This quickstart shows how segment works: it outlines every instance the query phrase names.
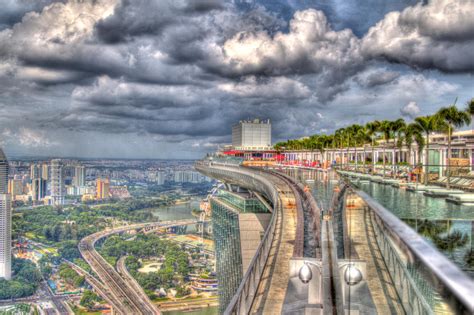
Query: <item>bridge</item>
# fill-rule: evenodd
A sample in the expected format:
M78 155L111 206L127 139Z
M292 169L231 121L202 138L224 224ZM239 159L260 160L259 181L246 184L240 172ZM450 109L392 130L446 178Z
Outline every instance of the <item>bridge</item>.
M271 219L251 262L231 300L225 309L224 314L346 314L350 312L361 314L474 314L474 302L470 297L474 291L474 282L449 260L434 248L423 238L370 197L349 184L341 178L330 188L333 195L328 207L320 209L317 202L305 186L305 180L298 180L285 174L285 169L274 170L244 167L238 164L208 159L196 163L195 169L224 183L239 186L263 195L272 207Z
M142 231L146 232L155 231L159 229L168 229L173 227L190 225L198 223L194 220L179 220L177 221L169 221L144 223L122 226L98 232L85 237L80 242L78 246L82 256L92 269L99 279L94 277L78 266L70 262L67 262L75 271L84 276L86 280L112 307L117 314L161 314L157 306L150 301L148 297L133 278L124 270L123 266L119 264L119 273L96 251L95 244L100 240L114 234L132 231Z

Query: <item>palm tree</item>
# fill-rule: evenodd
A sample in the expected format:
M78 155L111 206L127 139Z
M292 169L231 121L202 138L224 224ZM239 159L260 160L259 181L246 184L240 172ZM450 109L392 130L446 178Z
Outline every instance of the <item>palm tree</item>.
M425 171L424 184L426 185L428 182L428 173L429 167L428 169L429 153L429 137L430 133L439 129L440 121L439 116L435 115L431 115L429 116L423 116L415 118L415 122L423 132L426 136L425 155L425 161L424 165Z
M449 106L441 108L437 114L442 121L447 125L445 131L447 135L448 139L448 145L447 168L447 189L451 188L450 187L450 178L451 172L450 168L451 152L451 137L454 130L463 126L470 124L471 120L471 115L466 111L461 111L454 105Z
M405 144L408 149L408 162L410 163L412 151L412 145L414 141L415 143L417 135L422 137L422 131L419 126L415 123L411 123L411 124L406 125L403 132L404 136L402 140Z
M340 128L335 131L335 135L336 141L338 145L340 150L341 160L341 166L343 166L344 162L344 155L343 150L345 134L345 130L344 128Z
M383 138L385 141L385 143L383 147L383 177L385 177L386 159L386 148L390 139L392 138L392 122L387 120L383 120L380 125L380 131L382 132Z
M417 151L418 158L418 162L417 160L416 164L421 165L422 163L421 156L426 143L422 133L422 131L418 132L417 131L414 135L414 139L417 145L418 153Z
M348 148L347 146L348 155L349 157L349 149L352 145L353 146L355 151L354 153L356 161L356 170L357 168L357 163L358 161L357 156L357 152L358 138L358 134L363 127L362 126L357 124L354 124L346 128L346 136L347 142Z
M375 156L374 154L375 140L381 124L380 121L376 120L366 124L366 128L368 132L368 134L371 139L371 146L372 172L370 173L374 174L375 166Z
M471 99L471 100L467 102L466 106L467 106L466 110L470 115L474 115L474 98Z
M357 132L355 136L357 144L358 145L362 145L363 147L363 160L362 158L363 164L363 170L365 173L366 155L366 149L365 144L367 143L371 143L371 138L369 134L369 130L364 126L360 126L360 128Z
M396 134L396 140L395 142L399 152L397 162L401 162L401 156L403 143L402 139L403 137L402 135L406 126L405 120L401 118L392 122L392 133L393 131L395 136Z

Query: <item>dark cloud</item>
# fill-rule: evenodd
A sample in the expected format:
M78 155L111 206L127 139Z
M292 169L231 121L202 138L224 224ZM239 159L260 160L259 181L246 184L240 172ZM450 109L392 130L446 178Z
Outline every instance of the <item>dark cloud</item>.
M98 22L95 26L98 38L108 43L116 43L131 40L138 36L142 36L161 35L166 28L172 25L184 23L188 25L187 20L198 14L205 14L211 11L224 9L223 3L216 0L201 0L185 1L179 0L175 1L165 0L155 0L151 1L147 0L123 0L115 9L114 14Z
M365 76L361 76L361 75L355 77L355 81L362 86L368 88L370 88L390 83L395 80L400 76L399 72L394 71L380 70L382 71L378 71L370 73Z
M273 119L275 140L329 131L349 123L413 114L412 100L422 109L469 90L469 78L458 73L472 72L472 22L469 18L474 6L463 2L438 0L381 17L390 6L405 7L410 1L398 0L373 14L381 20L363 37L356 30L367 22L359 17L357 26L345 30L337 22L337 16L363 12L371 4L376 12L382 5L370 1L359 1L363 8L357 11L352 3L313 1L271 1L233 5L229 2L205 0L151 1L86 0L44 7L40 14L25 15L21 22L0 32L0 122L9 146L14 146L14 137L22 137L21 147L47 145L52 151L56 145L78 152L67 144L73 141L87 147L86 154L106 155L112 152L147 155L139 146L174 146L177 152L198 156L203 151L230 140L230 126L240 119L256 117ZM437 69L455 73L450 76L437 73ZM314 5L317 9L323 6L326 13L305 7ZM432 70L419 73L420 67ZM403 64L396 66L386 61Z

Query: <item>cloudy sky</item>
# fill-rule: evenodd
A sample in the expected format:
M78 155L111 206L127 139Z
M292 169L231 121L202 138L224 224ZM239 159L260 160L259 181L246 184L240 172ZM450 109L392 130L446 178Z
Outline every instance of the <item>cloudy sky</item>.
M221 144L230 142L230 126L240 119L254 117L271 118L273 122L273 137L275 141L317 133L330 132L351 123L363 123L375 119L394 119L402 116L408 120L417 115L434 113L439 107L452 103L457 96L460 107L474 95L474 0L434 0L422 2L414 0L289 0L285 1L159 0L4 0L0 12L0 143L11 157L26 155L144 158L197 158Z

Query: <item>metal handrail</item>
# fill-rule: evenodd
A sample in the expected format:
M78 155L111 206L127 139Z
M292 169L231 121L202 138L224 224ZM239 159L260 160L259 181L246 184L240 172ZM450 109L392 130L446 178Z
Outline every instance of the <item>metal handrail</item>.
M424 268L424 272L429 275L426 280L430 281L445 302L454 310L459 311L459 313L474 314L474 300L472 295L474 291L474 282L452 262L437 250L405 223L363 191L353 188L352 191L364 200L368 206L378 218L377 223L382 226L384 232L389 233L391 241L395 243L407 253L407 256L411 263L420 263Z

